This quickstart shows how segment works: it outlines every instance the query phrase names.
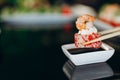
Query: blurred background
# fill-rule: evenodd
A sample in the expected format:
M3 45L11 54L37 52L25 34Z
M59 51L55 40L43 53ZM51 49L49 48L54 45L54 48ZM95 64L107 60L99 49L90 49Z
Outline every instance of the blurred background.
M42 80L40 79L49 80L67 80L62 71L62 67L65 62L67 58L63 53L61 49L61 45L66 44L73 43L74 41L73 37L77 30L75 27L75 22L77 17L83 14L89 14L94 16L99 20L108 25L109 26L105 26L101 24L101 26L97 26L98 30L102 30L114 28L120 26L120 0L0 0L0 75L1 73L0 78L6 80L25 80ZM120 46L120 40L119 42L120 37L118 35L118 37L110 39L105 41L106 42L115 48L117 53L119 53ZM116 53L112 59L109 63L111 63L115 66L120 63L115 61L120 59L120 55Z

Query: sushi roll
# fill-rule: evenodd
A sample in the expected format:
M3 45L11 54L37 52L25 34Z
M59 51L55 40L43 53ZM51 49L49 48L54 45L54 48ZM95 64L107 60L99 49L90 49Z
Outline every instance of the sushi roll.
M74 42L76 47L85 48L100 48L102 42L100 41L99 41L92 43L84 45L81 43L86 42L87 42L96 38L97 38L101 36L98 32L94 25L95 17L87 14L85 14L77 18L76 25L77 30L78 28L78 33L75 33L74 36Z

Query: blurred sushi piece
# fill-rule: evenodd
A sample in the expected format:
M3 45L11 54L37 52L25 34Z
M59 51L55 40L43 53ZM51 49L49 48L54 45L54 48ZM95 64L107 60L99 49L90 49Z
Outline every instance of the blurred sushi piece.
M114 27L120 26L120 5L116 3L117 4L106 4L101 7L98 17L99 17L99 19L113 26Z

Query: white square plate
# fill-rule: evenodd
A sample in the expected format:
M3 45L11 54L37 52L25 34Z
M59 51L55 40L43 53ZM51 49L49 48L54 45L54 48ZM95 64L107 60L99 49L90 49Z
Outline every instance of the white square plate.
M104 43L102 43L101 48L105 49L104 50L98 51L89 52L77 54L72 54L67 50L70 49L76 48L74 43L70 44L66 44L61 46L62 49L65 55L76 65L81 65L90 64L94 63L105 62L112 57L115 51L115 49L108 45Z

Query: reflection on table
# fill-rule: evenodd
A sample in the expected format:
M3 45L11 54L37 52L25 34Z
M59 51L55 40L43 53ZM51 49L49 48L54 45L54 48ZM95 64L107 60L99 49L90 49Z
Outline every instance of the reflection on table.
M69 60L64 64L63 69L63 70L66 75L69 79L70 80L92 80L99 79L107 77L113 76L114 73L111 67L106 63L99 63L86 65L76 66Z

